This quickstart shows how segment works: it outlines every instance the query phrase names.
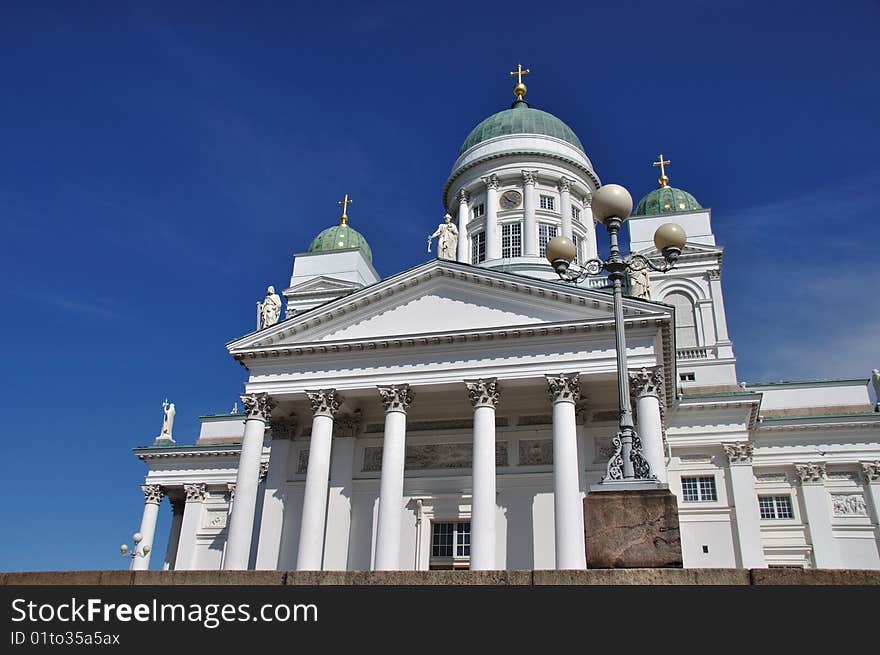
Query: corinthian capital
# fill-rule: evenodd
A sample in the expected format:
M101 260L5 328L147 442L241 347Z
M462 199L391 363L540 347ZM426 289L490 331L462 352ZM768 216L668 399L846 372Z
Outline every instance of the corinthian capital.
M583 202L585 208L589 208L591 207L592 199L592 194L588 189L585 193L584 197Z
M633 393L636 398L647 395L651 395L660 398L663 390L664 379L662 365L650 368L644 367L637 371L628 371L631 388Z
M527 185L532 185L536 184L538 171L536 170L522 170L523 183Z
M491 174L491 175L481 178L486 185L488 189L498 189L499 185L499 180L496 174Z
M273 439L291 439L294 437L298 422L298 418L296 413L292 412L287 416L282 416L272 417L269 421L269 425Z
M144 492L145 504L160 504L165 494L165 493L161 486L157 484L146 484L141 486L141 490Z
M867 483L877 482L880 481L880 461L876 461L872 462L862 462L860 463L863 476Z
M816 482L822 482L826 477L826 467L825 463L814 464L813 462L803 465L795 465L795 468L801 482L801 483Z
M342 397L339 395L335 389L320 389L322 390L305 391L310 402L313 413L317 416L328 416L332 418L335 415L343 401Z
M496 407L500 397L500 389L496 378L480 379L472 380L464 380L466 386L469 399L474 408L481 407Z
M407 383L401 385L381 386L377 387L386 413L393 411L401 412L405 413L412 402L414 398L414 394Z
M469 195L466 190L462 188L458 191L457 197L459 204L467 203L469 199Z
M206 484L202 483L198 483L194 484L184 484L185 498L186 502L199 502L204 501L206 494Z
M563 177L558 180L557 184L557 188L561 193L565 193L570 192L572 183L571 179Z
M729 464L751 464L752 460L754 447L751 443L743 442L736 442L732 443L721 443L728 459Z
M245 394L240 396L245 408L247 419L256 419L264 421L268 420L272 409L276 403L271 399L267 393L258 393L254 394Z
M548 392L551 402L569 402L576 403L580 398L579 373L565 373L557 375L547 375Z

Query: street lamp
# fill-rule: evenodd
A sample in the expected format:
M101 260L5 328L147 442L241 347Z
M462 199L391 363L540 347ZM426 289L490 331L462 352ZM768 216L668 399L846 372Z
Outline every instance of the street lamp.
M126 544L122 544L119 549L122 557L131 557L133 562L135 557L147 557L151 551L151 547L148 543L139 548L139 544L143 539L142 533L138 532L133 535L134 549L129 553L129 548Z
M594 218L604 224L610 235L610 256L606 259L591 259L573 271L570 264L576 257L576 248L571 240L562 236L555 237L547 243L546 256L561 280L577 283L606 270L613 285L613 303L617 361L619 408L619 431L612 441L615 451L609 461L602 481L657 480L642 452L641 442L633 424L629 387L622 301L622 284L626 270L639 271L649 268L663 273L674 267L686 239L683 227L669 222L658 228L654 236L654 243L663 256L663 261L654 261L640 254L621 255L618 240L619 231L632 209L632 198L624 186L608 184L601 187L593 196L592 207Z

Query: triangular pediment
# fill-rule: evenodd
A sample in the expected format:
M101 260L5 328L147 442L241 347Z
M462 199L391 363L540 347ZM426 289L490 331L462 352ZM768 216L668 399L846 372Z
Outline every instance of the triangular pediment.
M686 243L682 249L681 256L716 255L723 253L723 246L715 246L693 243ZM654 259L658 260L662 259L662 255L656 247L651 247L640 251L639 250L638 254Z
M341 342L413 335L447 334L487 329L497 329L609 319L613 316L612 298L609 293L480 268L443 260L435 260L295 316L276 325L244 337L228 344L230 351L301 343ZM668 315L668 308L647 301L625 298L623 311L627 317Z
M296 295L318 295L334 293L346 293L350 291L362 287L359 283L334 278L326 276L318 276L304 282L285 289L283 293L285 296Z

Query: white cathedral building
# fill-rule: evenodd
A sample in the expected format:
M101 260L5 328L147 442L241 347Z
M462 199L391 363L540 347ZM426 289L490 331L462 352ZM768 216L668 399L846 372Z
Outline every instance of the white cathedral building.
M366 238L348 224L346 195L339 224L322 231L295 260L282 318L279 299L270 288L260 329L227 343L228 352L250 373L242 397L245 413L205 416L195 445L174 442L168 412L162 436L134 452L147 466L140 546L150 545L148 556L132 558L134 568L145 568L164 551L165 569L427 570L432 569L574 569L586 567L583 501L606 472L619 417L614 322L607 277L595 276L580 284L563 283L545 258L547 241L560 234L574 241L581 263L598 256L597 239L607 239L606 229L592 218L591 199L602 183L578 136L561 120L524 102L521 78L513 106L484 119L466 137L443 188L443 202L453 220L440 226L439 257L381 280ZM630 282L623 304L629 375L638 430L654 475L677 496L684 567L880 568L880 415L872 405L866 379L751 384L738 379L722 291L722 255L708 210L685 190L669 186L661 154L661 185L644 196L629 219L630 252L658 256L652 238L657 226L671 221L683 227L688 239L674 269ZM173 515L167 548L153 542L159 508L167 496Z

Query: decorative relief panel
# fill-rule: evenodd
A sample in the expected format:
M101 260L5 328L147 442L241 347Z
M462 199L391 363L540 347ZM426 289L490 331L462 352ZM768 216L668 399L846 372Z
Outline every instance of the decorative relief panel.
M518 425L521 426L544 425L548 425L552 424L552 416L548 414L541 414L539 415L528 415L520 416L518 420Z
M679 456L680 461L684 463L709 463L712 461L712 457L710 454L702 453L696 453L692 454L684 454Z
M782 472L775 473L767 473L755 474L755 480L759 483L784 483L788 482L788 477L786 473Z
M226 527L228 513L225 509L221 510L210 509L205 512L202 526L201 527L205 529L222 529Z
M832 504L834 516L867 516L867 509L865 501L861 494L832 494Z
M449 469L468 468L472 467L473 447L471 443L447 443L443 444L422 444L406 446L405 463L405 470ZM363 472L381 472L383 446L364 447ZM498 441L495 445L495 466L508 466L508 447L506 441Z
M553 463L553 458L552 439L545 439L541 440L519 440L519 465L549 465Z
M853 481L857 480L857 475L851 472L842 471L837 472L827 472L827 479L832 480L840 480Z

